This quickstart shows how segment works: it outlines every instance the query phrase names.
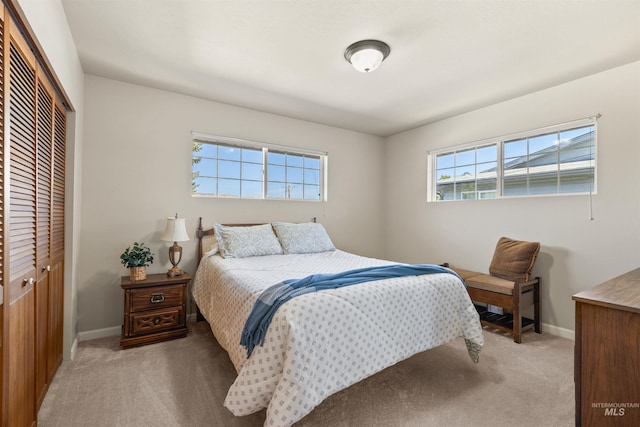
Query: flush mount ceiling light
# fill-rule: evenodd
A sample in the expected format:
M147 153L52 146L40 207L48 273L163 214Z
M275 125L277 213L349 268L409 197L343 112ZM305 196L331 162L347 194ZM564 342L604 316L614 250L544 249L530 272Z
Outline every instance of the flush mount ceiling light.
M390 46L383 42L376 40L362 40L348 46L344 54L346 60L351 63L354 68L361 72L370 72L375 70L390 53Z

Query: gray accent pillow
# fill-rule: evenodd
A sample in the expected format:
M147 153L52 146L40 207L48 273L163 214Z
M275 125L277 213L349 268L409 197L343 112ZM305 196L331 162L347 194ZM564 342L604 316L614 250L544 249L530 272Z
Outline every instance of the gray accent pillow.
M318 223L299 223L301 224L276 222L272 224L285 254L292 254L315 253L331 251L336 249L323 226Z
M214 224L214 230L220 253L223 258L240 258L257 256L274 255L282 254L283 250L270 224L251 226L227 226L219 224Z

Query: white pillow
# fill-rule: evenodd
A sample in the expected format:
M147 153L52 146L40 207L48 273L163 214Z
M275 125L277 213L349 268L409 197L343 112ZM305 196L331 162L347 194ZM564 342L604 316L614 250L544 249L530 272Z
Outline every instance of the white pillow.
M314 253L332 251L336 249L323 226L318 223L304 223L298 224L277 222L272 224L285 254L291 254Z
M218 253L218 244L216 236L214 232L214 235L210 235L204 236L201 240L202 249L203 255L210 256L214 255Z
M282 248L270 224L259 225L255 226L239 226L235 227L216 224L214 226L215 235L218 242L218 248L220 253L223 258L242 258L246 257L270 255L282 254Z
M217 244L213 244L209 249L205 250L203 256L212 256L217 254L218 252L218 246Z

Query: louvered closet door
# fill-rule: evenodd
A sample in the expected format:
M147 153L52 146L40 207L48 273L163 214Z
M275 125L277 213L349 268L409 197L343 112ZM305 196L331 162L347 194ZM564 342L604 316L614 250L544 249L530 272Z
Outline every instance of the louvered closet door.
M11 299L15 300L32 289L35 280L36 228L36 172L35 81L35 69L34 58L21 39L20 35L14 35L12 30L11 36L9 66L10 71L9 94L9 125L10 145L9 172L10 176L9 213L9 256Z
M50 269L50 246L51 232L52 172L54 125L54 92L45 76L38 72L37 103L37 234L37 278L45 277Z
M52 167L51 221L50 259L51 265L51 270L49 274L49 354L48 361L50 381L62 360L63 346L64 292L64 210L65 188L65 153L66 131L66 109L58 100L54 107Z
M5 186L5 203L8 210L8 222L5 226L5 241L8 245L8 269L10 292L10 302L8 320L9 326L8 353L9 367L5 381L9 385L4 389L8 394L8 426L30 426L36 423L35 398L35 370L34 347L35 343L34 286L36 267L36 112L36 92L35 59L14 23L5 18L5 23L11 22L8 44L5 40L5 55L9 51L8 66L9 70L8 95L8 113L5 117L5 127L8 127L9 158L5 158L5 165L9 168L8 193Z
M51 263L56 264L64 260L64 210L65 188L65 152L66 130L66 111L63 105L59 101L55 103L54 114L54 126L53 130L54 134L53 143L52 191L51 210L52 215L51 222Z
M37 186L36 213L36 251L37 277L35 288L36 343L35 347L36 373L36 411L40 407L48 387L49 381L49 352L50 330L49 323L50 313L50 282L49 278L50 264L50 237L52 178L53 101L54 92L47 80L46 76L38 68L37 75L37 101L36 134L37 144L36 159L37 167L36 182Z

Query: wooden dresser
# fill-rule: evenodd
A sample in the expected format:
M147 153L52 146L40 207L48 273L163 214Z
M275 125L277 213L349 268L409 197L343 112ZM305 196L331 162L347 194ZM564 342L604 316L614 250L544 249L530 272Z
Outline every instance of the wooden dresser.
M640 268L600 284L590 290L572 296L576 303L575 357L576 426L592 427L621 426L640 426Z

